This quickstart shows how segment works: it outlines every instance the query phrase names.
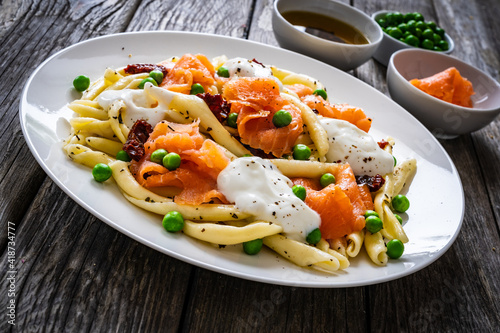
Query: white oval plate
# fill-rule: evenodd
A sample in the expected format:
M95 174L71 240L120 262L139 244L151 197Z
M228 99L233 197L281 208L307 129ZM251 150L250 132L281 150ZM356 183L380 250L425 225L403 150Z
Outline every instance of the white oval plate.
M126 235L165 254L198 266L225 274L256 281L283 285L307 287L346 287L367 285L393 280L413 273L432 263L450 247L459 232L463 217L464 201L463 191L457 170L444 150L433 136L411 115L383 94L352 76L316 60L285 50L245 40L213 35L179 32L138 32L106 36L78 43L51 56L34 71L24 89L20 102L20 121L25 138L34 156L53 181L79 204L95 216ZM325 84L333 101L349 103L363 108L368 115L374 119L371 133L377 141L389 135L396 138L395 155L400 160L412 157L417 159L418 171L407 193L411 203L408 214L404 214L405 228L410 240L405 246L405 254L398 260L390 260L386 267L378 267L371 263L365 253L352 260L349 268L332 276L305 268L299 268L267 249L255 256L244 255L240 246L231 246L221 249L192 239L182 234L169 234L161 227L161 217L144 211L130 204L120 193L115 183L111 181L101 184L93 181L90 170L70 161L63 152L61 142L69 133L68 120L73 115L64 105L80 96L72 87L73 77L86 73L93 81L103 74L106 67L116 68L132 63L154 63L183 53L201 53L210 58L220 55L248 58L314 77Z

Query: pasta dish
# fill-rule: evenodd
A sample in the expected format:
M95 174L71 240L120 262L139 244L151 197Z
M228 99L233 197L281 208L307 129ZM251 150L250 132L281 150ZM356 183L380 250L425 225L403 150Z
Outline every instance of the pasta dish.
M91 168L96 181L114 180L125 198L134 205L155 214L168 232L181 232L185 235L219 247L242 244L242 251L255 256L263 245L299 266L331 273L348 268L350 258L357 257L363 247L374 265L386 266L390 258L399 259L408 240L403 227L403 220L397 213L408 210L409 200L400 193L409 184L416 169L416 160L397 161L391 152L396 140L389 137L377 142L368 134L373 121L364 110L351 105L334 103L325 86L316 78L252 60L219 56L211 60L203 55L184 54L155 64L131 64L123 68L106 69L103 76L88 84L75 83L75 88L82 91L81 97L67 105L75 113L70 122L73 133L64 141L64 150L71 160Z

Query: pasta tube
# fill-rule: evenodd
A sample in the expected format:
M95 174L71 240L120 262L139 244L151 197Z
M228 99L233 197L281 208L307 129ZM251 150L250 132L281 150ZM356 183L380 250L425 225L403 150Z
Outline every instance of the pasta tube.
M84 100L80 99L81 100L76 100L72 102L68 106L68 108L75 112L81 117L85 117L94 118L100 120L107 120L108 116L107 112L101 108L99 104L95 101Z
M386 265L388 260L387 251L383 238L380 232L379 232L373 234L366 230L365 235L364 245L368 255L374 264L381 266Z
M313 161L290 160L284 159L272 159L271 161L285 176L293 178L294 177L300 177L313 178L320 177L324 174L328 172L333 174L337 169L337 163L325 163Z
M108 112L109 116L109 122L110 126L113 131L115 136L123 143L127 142L127 138L130 130L127 126L119 121L122 117L122 110L126 109L126 105L122 100L118 100L110 105Z
M263 243L277 253L299 266L304 267L310 266L315 269L329 273L334 272L340 269L340 262L337 257L312 246L290 239L282 235L273 235L264 238Z
M261 238L279 233L283 231L282 227L274 223L261 221L251 223L245 226L241 227L211 223L196 223L185 219L185 224L183 230L184 233L194 238L215 244L226 245L230 245L237 244Z
M70 144L65 147L65 149L68 155L73 161L91 168L93 168L96 164L101 163L108 164L115 160L108 155L102 152L94 151L87 147L80 144Z
M121 150L122 150L123 145L119 142L105 138L97 137L91 136L93 137L89 137L85 138L85 143L92 148L99 150L108 154L112 156L116 156L117 153Z
M122 192L125 198L133 204L143 209L160 215L164 215L169 212L175 210L182 214L184 218L192 220L225 221L244 219L250 217L250 215L239 211L234 205L214 204L190 205L181 205L171 201L156 202L147 198L145 199L138 199L131 196L124 192Z

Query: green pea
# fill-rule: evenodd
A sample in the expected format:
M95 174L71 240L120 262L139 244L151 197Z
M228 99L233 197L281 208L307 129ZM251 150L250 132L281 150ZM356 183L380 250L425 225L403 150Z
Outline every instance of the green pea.
M154 86L158 86L158 84L155 79L154 79L151 77L147 77L140 82L138 86L139 89L144 89L145 84L149 82L150 84L151 82Z
M436 51L441 52L439 51L443 51L440 47L436 46L434 46L433 50Z
M160 70L154 70L149 73L149 77L153 78L157 83L158 85L162 83L164 76L162 71Z
M393 16L396 24L402 23L404 20L404 15L402 13L398 12L394 12Z
M218 68L217 72L218 76L222 77L229 78L229 72L227 68L222 66Z
M397 239L393 239L387 243L387 255L392 259L397 259L401 257L404 251L404 245L401 241Z
M418 37L414 36L415 35L410 35L405 38L405 43L406 43L412 46L418 47L420 43Z
M407 28L406 23L401 23L396 27L401 30L403 34L407 31Z
M426 30L427 28L427 24L426 26L425 22L421 21L417 21L416 26L416 28L418 28L422 30L422 32Z
M390 36L394 38L398 39L402 37L403 33L399 28L392 28L390 32L389 33Z
M172 152L165 155L162 161L163 162L163 166L167 168L168 170L172 171L176 169L180 166L181 162L181 156L176 153L172 153Z
M365 226L366 230L367 230L373 234L379 231L383 228L383 223L380 217L375 216L371 215L373 216L368 216L365 220Z
M165 230L172 233L177 232L183 229L184 225L184 219L182 215L182 214L177 211L169 211L164 217L162 221L162 224Z
M432 21L430 21L426 22L426 23L429 29L435 30L437 27L436 23Z
M196 83L192 85L191 88L190 94L192 95L201 94L205 92L205 91L202 85L197 83Z
M292 188L293 193L300 199L303 201L305 200L307 193L305 187L301 185L294 185Z
M421 43L422 48L423 48L431 50L434 48L434 44L431 40L427 39L424 39Z
M323 97L324 100L328 99L327 98L327 94L325 90L321 89L316 89L313 93L314 95L318 95L322 97Z
M233 128L237 128L237 123L238 113L230 113L228 116L227 120L227 124L228 126Z
M127 152L123 150L120 150L116 155L116 159L122 161L128 162L132 160L131 159Z
M445 34L445 30L439 27L435 27L437 28L434 30L437 34L443 38L444 38Z
M371 210L367 210L364 215L365 219L370 216L380 217L379 216L379 214L375 211Z
M415 33L416 29L416 22L415 20L411 20L406 23L407 29L409 31L412 33Z
M378 18L377 23L383 28L387 27L387 21L384 19L379 19Z
M437 44L441 41L442 41L442 37L436 33L433 33L433 35L431 41L432 39L434 43Z
M250 255L254 255L260 252L260 251L262 247L263 243L262 239L256 239L254 240L253 240L246 242L243 243L243 249L246 254Z
M391 12L389 13L387 13L385 17L386 20L388 25L391 26L395 24L396 22L396 18L395 13Z
M403 219L401 218L402 217L396 214L394 214L394 215L401 225L403 224Z
M392 199L392 207L398 212L403 213L407 211L409 209L410 203L408 199L405 195L399 194Z
M283 110L278 110L274 115L272 119L273 124L278 128L284 127L289 125L292 121L292 116L289 111Z
M405 14L404 15L404 21L407 22L411 20L415 20L414 13L407 13Z
M84 75L78 75L73 81L73 85L76 90L80 92L85 91L90 85L90 79L88 76Z
M319 228L316 228L307 235L306 240L309 244L316 245L321 239L321 232Z
M110 167L106 164L102 163L99 163L94 166L92 170L92 174L94 178L97 182L103 182L109 179L112 175L112 171Z
M294 146L293 151L293 158L296 160L308 160L311 155L311 151L309 147L303 144L298 144Z
M415 31L415 37L416 35L419 39L422 35L422 29L418 28L416 28Z
M407 37L408 36L412 35L413 34L409 31L405 31L403 34L403 39Z
M151 154L150 159L151 161L157 163L162 164L163 162L163 158L169 153L164 149L157 149Z
M415 11L414 16L415 21L424 21L424 18L422 14L417 12L416 13Z
M433 40L434 38L434 33L435 35L434 31L428 28L423 31L422 36L427 39Z
M326 173L322 175L320 179L320 183L323 188L331 184L334 184L336 180L334 175L330 173Z
M443 50L448 50L449 46L447 41L443 40L439 41L437 46Z

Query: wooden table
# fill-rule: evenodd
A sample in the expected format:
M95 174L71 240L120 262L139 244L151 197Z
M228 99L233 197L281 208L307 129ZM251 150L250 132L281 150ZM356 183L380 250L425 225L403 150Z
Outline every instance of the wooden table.
M0 197L2 293L0 299L1 318L0 331L141 332L179 331L204 332L258 331L281 332L360 332L364 331L387 332L500 332L500 118L480 131L451 140L440 141L455 163L463 183L466 207L462 229L453 246L435 263L410 276L386 283L348 289L319 289L297 288L258 283L232 277L195 267L157 252L123 235L91 215L60 190L35 161L24 140L18 118L19 97L25 82L33 70L52 54L79 41L111 33L145 30L183 30L232 36L277 45L271 26L272 0L158 1L145 0L83 1L17 1L0 1L1 126L0 143ZM369 14L382 9L421 12L426 18L437 21L456 41L454 54L500 80L500 7L496 0L417 1L350 1L357 8ZM385 67L371 60L350 73L386 94ZM8 323L11 279L8 273L8 231L15 232L15 292L16 310L15 327Z

